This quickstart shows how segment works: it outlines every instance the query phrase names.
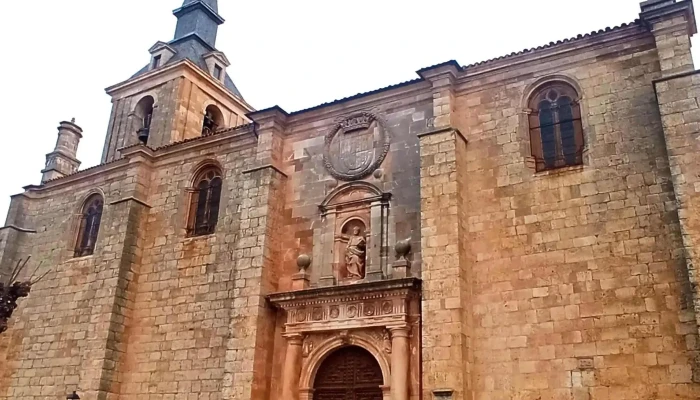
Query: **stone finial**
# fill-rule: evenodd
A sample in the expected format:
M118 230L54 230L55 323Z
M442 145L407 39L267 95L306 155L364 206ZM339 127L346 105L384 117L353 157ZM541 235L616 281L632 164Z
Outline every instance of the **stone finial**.
M307 272L307 270L310 266L312 262L312 258L306 254L301 254L297 259L297 265L300 271L292 276L292 290L303 290L309 288L310 284L309 275Z
M406 240L401 240L396 243L395 248L395 249L397 260L406 260L411 250L411 244L410 239L404 239Z
M305 272L311 264L312 260L310 256L306 254L301 254L297 259L297 266L299 267L299 271L301 272Z
M395 246L396 260L393 265L393 272L392 277L395 279L399 279L406 278L410 276L410 271L411 263L408 259L408 256L411 250L411 243L410 239L405 239L397 242Z
M76 118L74 117L72 118L71 119L71 123L75 124L76 120Z

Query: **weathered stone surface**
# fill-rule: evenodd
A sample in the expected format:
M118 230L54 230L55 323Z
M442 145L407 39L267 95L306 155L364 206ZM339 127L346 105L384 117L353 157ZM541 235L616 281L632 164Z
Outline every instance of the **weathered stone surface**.
M183 399L230 400L311 399L316 368L333 350L349 345L364 347L375 356L383 375L385 400L624 399L696 399L700 397L698 266L700 166L696 156L700 131L700 76L692 72L688 35L695 27L685 2L646 1L642 22L465 68L450 62L421 70L415 82L290 114L276 107L243 115L244 104L225 96L188 65L167 76L140 77L117 88L105 151L106 164L34 187L13 198L5 228L0 229L0 275L28 254L52 271L17 308L9 330L0 337L0 399L56 399L75 390L86 399L178 400ZM582 165L537 173L531 151L527 109L530 93L550 81L566 82L579 93L585 146ZM378 165L351 158L334 177L328 169L326 137L342 134L337 124L362 124L352 118L365 112L381 119L390 147ZM194 175L209 163L223 170L223 192L215 234L189 238L186 231ZM337 266L347 237L342 228L355 219L367 228L367 277L356 282L344 282ZM84 200L95 192L104 195L105 205L97 246L93 256L73 259L79 213ZM135 146L124 125L135 99L147 93L158 97L152 148ZM228 129L201 138L202 111L211 103L226 108ZM406 258L393 254L396 242L411 244ZM311 262L300 272L297 260L304 253ZM365 147L353 143L331 155Z

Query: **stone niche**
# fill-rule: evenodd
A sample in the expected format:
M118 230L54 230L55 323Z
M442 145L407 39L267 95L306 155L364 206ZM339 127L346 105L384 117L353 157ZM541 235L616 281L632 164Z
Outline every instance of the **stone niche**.
M321 269L319 286L328 286L386 279L387 273L389 234L389 210L390 194L383 192L370 183L359 181L346 184L335 189L320 206L322 225L320 237L314 239L314 259L321 261L319 265Z

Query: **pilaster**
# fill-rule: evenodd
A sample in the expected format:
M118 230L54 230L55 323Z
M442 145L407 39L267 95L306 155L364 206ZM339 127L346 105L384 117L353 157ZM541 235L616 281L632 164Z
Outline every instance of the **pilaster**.
M283 213L286 176L277 166L281 159L284 112L279 109L257 112L250 116L257 123L258 149L254 167L244 172L244 189L241 214L241 233L235 248L236 265L233 273L238 289L232 292L237 303L245 306L231 308L230 334L224 370L223 400L253 400L269 398L272 372L271 357L274 345L274 333L275 313L267 305L265 297L276 289L279 274L280 258L279 254Z
M657 97L663 128L671 175L678 211L690 290L696 318L700 333L700 180L700 163L696 157L700 152L700 106L698 100L700 92L700 73L694 73L671 77L655 82Z
M420 135L421 177L421 213L423 301L422 322L422 359L423 399L431 399L435 390L449 389L453 391L455 400L472 400L471 351L471 268L472 262L467 253L465 222L466 165L466 141L458 130L447 127ZM449 91L439 99L451 99ZM448 110L436 105L436 109Z
M282 380L282 395L284 399L295 400L299 399L299 381L301 369L301 359L302 353L303 335L299 334L291 334L285 336L287 342L287 346L283 369Z
M693 8L692 1L688 0L647 0L641 3L641 20L648 25L655 38L662 74L665 77L680 73L690 72L694 70L690 38L697 30Z
M433 128L438 129L455 126L454 121L454 112L456 108L453 86L458 74L462 69L460 65L454 60L431 67L422 69L417 72L420 77L431 82L432 86L433 100L433 117L432 124Z
M141 160L127 173L134 183L123 191L120 198L108 199L102 223L104 233L100 233L100 243L106 244L96 256L101 258L100 267L94 273L101 289L96 291L92 303L86 353L83 359L79 388L88 398L109 399L120 394L120 381L119 374L123 371L127 342L127 328L131 323L135 297L135 277L138 275L146 231L146 222L150 207L145 201L149 183L148 174L149 165Z

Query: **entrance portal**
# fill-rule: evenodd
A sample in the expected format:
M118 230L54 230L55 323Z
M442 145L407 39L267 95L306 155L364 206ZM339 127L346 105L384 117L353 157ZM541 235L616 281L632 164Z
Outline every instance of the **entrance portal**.
M380 366L371 353L359 347L352 346L340 349L331 354L321 365L318 370L314 385L313 400L383 400L383 395L381 387L384 383Z

